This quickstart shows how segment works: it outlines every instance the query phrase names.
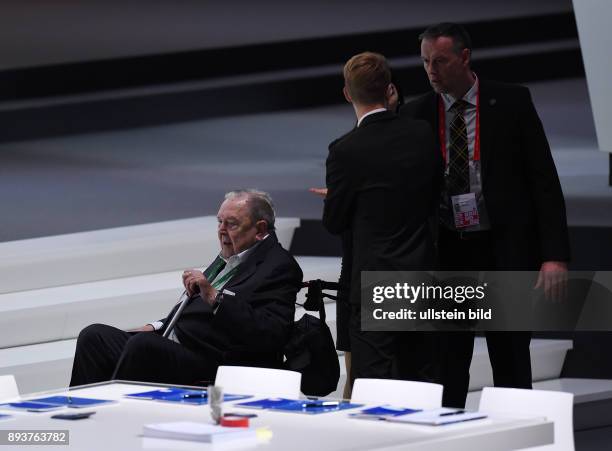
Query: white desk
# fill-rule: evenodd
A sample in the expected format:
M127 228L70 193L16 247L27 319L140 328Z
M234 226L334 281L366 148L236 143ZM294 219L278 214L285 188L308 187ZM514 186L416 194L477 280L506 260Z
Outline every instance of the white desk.
M352 410L315 415L265 411L238 408L227 402L224 406L224 412L237 411L257 413L259 417L251 419L251 426L256 427L268 426L273 433L272 440L254 445L247 445L247 449L304 451L411 450L428 451L495 450L500 451L553 443L553 424L543 418L504 418L496 417L459 424L436 427L390 423L350 419L347 414ZM208 406L184 406L152 401L124 399L121 395L150 389L151 385L137 385L114 382L71 390L72 395L121 400L118 404L88 409L98 412L89 419L76 421L54 420L50 416L61 411L46 413L15 413L14 418L0 423L0 430L17 429L70 429L70 446L27 446L28 450L64 449L89 451L102 450L119 450L123 451L147 449L165 450L194 449L220 449L219 445L182 441L145 438L141 437L143 424L174 421L210 421ZM240 449L240 445L236 443L224 443L221 448ZM67 391L56 391L58 395Z

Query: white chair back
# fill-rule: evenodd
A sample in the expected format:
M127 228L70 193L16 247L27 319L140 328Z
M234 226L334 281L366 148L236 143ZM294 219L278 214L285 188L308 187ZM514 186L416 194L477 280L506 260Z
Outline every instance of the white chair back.
M574 451L573 420L573 393L538 390L484 387L478 410L490 414L542 416L554 422L554 444L545 446L526 448L531 451Z
M222 387L225 393L242 394L255 394L268 395L291 398L298 398L300 395L301 373L293 371L277 369L237 366L220 366L217 371L215 385Z
M19 394L18 388L15 379L13 375L2 375L0 378L0 401L7 400L13 398L18 398Z
M442 406L442 398L443 386L439 384L411 381L387 379L371 379L364 378L355 380L353 388L351 401L356 403L377 404L388 404L402 407L423 409L438 408Z

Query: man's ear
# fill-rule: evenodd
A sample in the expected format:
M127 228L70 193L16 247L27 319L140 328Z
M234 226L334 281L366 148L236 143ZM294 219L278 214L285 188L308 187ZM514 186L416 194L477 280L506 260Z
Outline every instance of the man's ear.
M393 100L396 96L397 92L395 85L393 83L389 83L385 91L385 100L388 104L388 102Z
M266 235L268 235L268 225L266 221L264 220L260 220L256 222L255 226L257 231L256 235L256 239L259 241L263 240Z
M462 51L461 56L463 65L467 67L470 67L471 53L470 49L464 48Z
M343 89L343 93L345 98L347 102L352 103L353 103L352 99L350 95L346 86L344 86Z
M389 83L386 90L386 97L389 98L395 95L396 93L396 88L394 84L393 83Z
M391 111L396 111L399 100L399 94L396 87L392 82L387 87L385 94L385 100L384 104L387 109Z

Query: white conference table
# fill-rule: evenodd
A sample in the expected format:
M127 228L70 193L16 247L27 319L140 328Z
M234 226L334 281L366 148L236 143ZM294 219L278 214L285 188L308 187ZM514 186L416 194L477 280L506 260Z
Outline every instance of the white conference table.
M549 444L554 440L553 423L543 418L490 417L486 419L437 427L352 419L347 416L358 409L312 415L238 408L232 405L241 401L224 403L224 412L256 413L258 417L250 419L252 428L267 427L272 431L272 439L262 442L209 444L189 441L148 438L142 436L143 424L176 421L211 422L209 406L178 405L157 401L125 399L123 395L152 389L163 385L115 381L106 383L44 393L119 400L119 403L84 410L97 412L88 419L72 421L51 419L52 415L69 410L73 414L77 409L65 409L43 413L11 413L14 418L0 422L0 430L70 430L70 445L18 446L24 450L42 450L63 449L88 451L111 450L123 451L148 449L165 450L247 449L305 451L409 450L430 451L493 450L500 451ZM36 397L22 395L23 399Z

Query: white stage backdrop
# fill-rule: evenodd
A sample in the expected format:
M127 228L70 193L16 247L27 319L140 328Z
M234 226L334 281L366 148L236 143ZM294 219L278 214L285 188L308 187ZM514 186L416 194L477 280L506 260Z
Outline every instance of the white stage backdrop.
M612 18L612 0L573 0L574 8L585 69L598 142L600 150L612 153L612 32L610 28L610 22Z

